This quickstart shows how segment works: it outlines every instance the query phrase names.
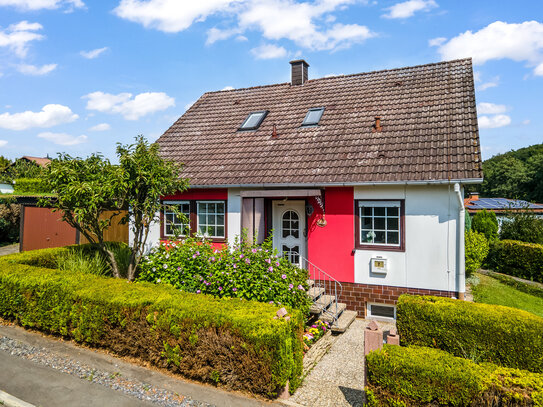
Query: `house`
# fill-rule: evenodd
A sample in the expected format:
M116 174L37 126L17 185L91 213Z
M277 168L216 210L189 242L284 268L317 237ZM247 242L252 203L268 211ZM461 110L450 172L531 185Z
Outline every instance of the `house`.
M474 192L469 195L469 197L464 199L465 208L470 215L473 216L478 212L485 210L494 212L500 226L510 212L529 212L534 214L535 216L543 218L543 204L536 203L532 203L522 200L503 198L486 198L480 197L478 192Z
M43 157L24 156L20 158L20 160L35 164L40 167L45 168L51 162L51 158L48 157L50 156L44 157Z
M313 278L339 284L338 299L361 316L394 318L396 298L403 293L423 294L463 298L465 287L464 264L464 218L463 185L483 182L471 58L397 69L309 80L309 64L303 60L291 61L291 82L206 93L158 139L162 157L185 164L184 172L192 187L184 193L163 197L165 206L162 225L153 225L152 236L155 242L171 237L173 226L183 227L168 206L173 204L190 219L191 230L206 235L216 244L231 242L246 228L250 237L260 241L273 232L274 247L293 262L310 266Z

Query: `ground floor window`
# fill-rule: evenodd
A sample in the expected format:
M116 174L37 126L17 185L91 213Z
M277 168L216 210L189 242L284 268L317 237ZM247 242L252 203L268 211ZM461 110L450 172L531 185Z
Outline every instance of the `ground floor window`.
M189 200L185 201L164 201L162 237L168 237L177 235L186 236L192 233L216 240L220 241L226 239L226 201L208 200Z
M355 206L355 213L356 225L355 230L356 248L366 248L386 250L403 250L404 246L404 200L398 200L384 201L357 200Z
M392 320L396 319L396 307L391 305L379 304L369 303L367 306L367 311L366 313L367 317L383 319Z

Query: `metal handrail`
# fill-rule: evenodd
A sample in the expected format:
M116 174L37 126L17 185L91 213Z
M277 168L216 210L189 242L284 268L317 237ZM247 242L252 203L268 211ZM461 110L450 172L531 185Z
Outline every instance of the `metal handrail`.
M314 281L313 287L322 288L324 289L323 293L318 297L312 300L315 304L322 295L333 295L335 298L334 304L325 309L321 310L325 313L329 314L333 319L332 323L337 320L341 312L338 308L338 302L339 304L343 288L341 283L305 258L296 252L292 251L286 254L288 259L294 264L298 263L299 267L309 272L309 278ZM299 258L299 262L293 261Z

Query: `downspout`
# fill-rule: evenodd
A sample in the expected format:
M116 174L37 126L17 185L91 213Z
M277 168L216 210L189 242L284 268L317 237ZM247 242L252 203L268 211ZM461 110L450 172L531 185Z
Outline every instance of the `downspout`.
M459 211L459 221L457 229L458 233L458 250L457 252L458 260L457 264L458 268L458 281L457 285L458 289L458 300L464 300L465 288L465 217L465 211L463 198L461 188L459 183L454 183L454 190L458 199Z

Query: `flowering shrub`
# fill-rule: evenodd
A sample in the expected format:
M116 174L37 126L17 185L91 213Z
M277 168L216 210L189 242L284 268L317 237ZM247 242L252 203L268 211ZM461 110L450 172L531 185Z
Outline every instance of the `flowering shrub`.
M329 322L320 321L322 320L317 320L316 322L307 328L305 334L303 335L304 347L306 350L326 333L330 328Z
M214 248L210 242L190 238L178 241L163 243L142 261L139 280L157 283L169 284L180 290L200 294L209 294L219 297L233 297L290 306L307 312L311 301L306 294L308 273L278 255L272 246L272 240L268 239L260 246L236 242L232 249L226 245L221 249Z

